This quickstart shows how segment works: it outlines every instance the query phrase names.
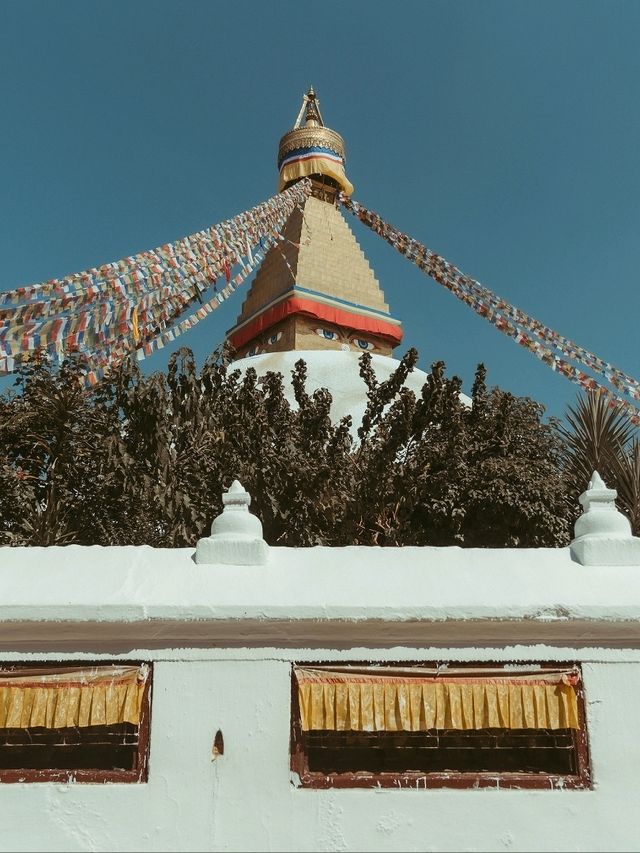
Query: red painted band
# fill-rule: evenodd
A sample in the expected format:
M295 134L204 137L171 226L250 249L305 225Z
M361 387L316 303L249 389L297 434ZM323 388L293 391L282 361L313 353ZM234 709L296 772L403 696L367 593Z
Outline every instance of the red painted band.
M265 311L240 329L228 335L231 343L237 350L262 332L288 316L295 314L303 314L339 326L375 335L389 340L394 346L402 341L403 333L400 327L377 318L351 313L333 306L300 297L293 296L283 300Z

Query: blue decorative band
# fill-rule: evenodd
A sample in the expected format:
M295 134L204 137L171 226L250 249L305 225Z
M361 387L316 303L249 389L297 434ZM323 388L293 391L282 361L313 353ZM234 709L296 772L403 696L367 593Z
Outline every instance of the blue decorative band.
M343 160L341 156L334 151L325 147L316 146L296 149L288 153L277 162L279 171L284 166L293 163L316 158L328 159L343 166Z

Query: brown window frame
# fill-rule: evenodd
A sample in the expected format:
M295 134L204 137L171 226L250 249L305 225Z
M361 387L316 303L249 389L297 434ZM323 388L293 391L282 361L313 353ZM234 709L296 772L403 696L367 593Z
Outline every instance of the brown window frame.
M0 661L0 671L23 670L31 668L41 670L49 666L58 668L63 666L82 667L120 665L124 663L134 666L146 665L149 669L142 700L140 722L138 728L138 743L135 766L132 770L121 769L115 770L93 769L36 769L32 768L14 769L0 769L0 784L11 783L69 782L86 784L95 783L144 783L148 782L152 687L153 677L153 663L148 661L103 661L31 661L27 662L9 661Z
M379 772L357 771L327 774L310 771L305 748L305 735L301 727L299 702L295 666L307 667L356 666L393 666L414 667L453 664L457 667L492 668L508 666L511 662L476 662L426 661L400 662L358 661L338 662L326 661L293 663L291 670L291 708L290 769L299 781L292 780L295 787L313 789L376 788L447 789L480 789L493 788L557 790L565 789L591 790L592 783L586 722L584 685L581 678L576 690L580 728L572 731L577 769L577 774L474 772ZM580 664L575 662L531 662L531 666L539 666L543 669L574 668L581 670Z

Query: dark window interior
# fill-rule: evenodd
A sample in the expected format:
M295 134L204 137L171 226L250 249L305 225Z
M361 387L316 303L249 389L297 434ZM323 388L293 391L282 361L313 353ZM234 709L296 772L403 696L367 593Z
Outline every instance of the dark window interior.
M436 730L406 733L377 732L373 733L316 731L303 733L303 748L307 758L309 772L327 774L351 772L392 773L418 772L425 773L466 773L470 772L552 774L564 775L577 773L575 744L572 730L520 730L486 729L469 731Z
M0 730L0 770L81 770L85 769L114 771L119 770L132 771L136 769L139 744L138 727L127 722L119 725L63 728L53 729L39 727L24 729L8 728Z

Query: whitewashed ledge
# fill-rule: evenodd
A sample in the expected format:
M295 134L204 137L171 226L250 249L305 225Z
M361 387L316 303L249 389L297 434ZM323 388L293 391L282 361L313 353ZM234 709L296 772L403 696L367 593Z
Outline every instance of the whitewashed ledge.
M75 646L120 648L189 645L334 647L411 645L462 646L500 642L635 646L640 643L640 566L582 566L572 559L569 549L368 548L271 548L268 565L195 564L193 549L156 549L149 547L66 547L0 548L0 648L61 648Z
M224 512L213 521L211 536L200 539L196 549L156 549L146 546L109 547L89 546L0 548L0 649L125 651L129 649L192 646L333 648L409 646L413 647L543 643L560 645L634 647L640 645L640 539L633 537L628 521L616 510L614 494L595 473L580 501L584 508L571 546L563 549L475 549L420 547L269 548L262 538L262 525L249 510L251 497L236 480L224 497Z

